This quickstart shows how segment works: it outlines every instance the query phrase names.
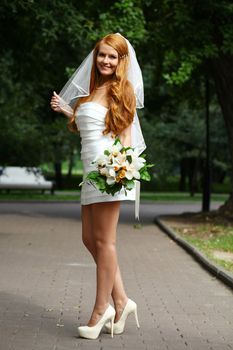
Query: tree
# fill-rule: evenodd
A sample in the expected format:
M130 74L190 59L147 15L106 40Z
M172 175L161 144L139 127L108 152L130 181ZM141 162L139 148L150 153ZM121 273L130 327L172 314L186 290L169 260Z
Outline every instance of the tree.
M143 14L138 1L102 1L98 0L85 2L69 0L52 0L48 2L25 0L1 1L0 10L0 16L2 27L0 38L2 44L0 50L1 55L0 68L3 73L3 84L4 88L0 93L0 104L2 115L0 137L0 160L2 164L29 165L38 165L46 161L53 161L56 174L57 184L61 186L61 165L62 161L73 154L79 143L77 137L67 132L66 124L59 115L50 110L49 101L53 90L59 91L66 81L71 73L81 62L93 46L96 40L109 31L120 31L125 30L128 36L136 41L142 38L144 25ZM134 31L135 24L138 29Z
M149 34L148 44L157 52L156 57L162 57L162 71L163 77L169 85L177 86L181 85L188 81L192 80L195 76L208 73L215 83L215 87L227 129L230 159L231 159L231 192L230 197L222 210L233 212L233 102L233 44L232 42L233 30L232 22L233 18L233 7L231 1L227 0L209 0L204 2L199 0L193 1L179 0L175 1L169 0L164 1L154 0L148 0L144 6L144 13Z

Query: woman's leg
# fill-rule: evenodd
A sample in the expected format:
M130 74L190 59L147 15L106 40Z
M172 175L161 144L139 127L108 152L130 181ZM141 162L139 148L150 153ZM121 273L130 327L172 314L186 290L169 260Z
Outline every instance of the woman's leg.
M120 270L118 264L117 268L114 284L112 292L112 297L114 304L116 313L114 322L117 322L119 319L127 302L128 298L124 288L123 282Z
M92 230L92 224L91 205L82 205L82 239L84 244L93 257L93 258L96 263L96 245L93 237ZM128 298L124 288L123 282L120 270L118 264L115 277L114 284L112 292L112 297L114 304L116 312L115 319L116 323L120 317Z
M96 255L96 243L94 239L92 231L93 231L92 205L86 205L82 207L82 236L83 242L92 255L95 261L97 262ZM116 322L119 318L128 298L125 292L123 284L119 267L117 265L117 268L114 281L114 285L112 291L112 297L115 305L116 313L115 320ZM94 208L94 217L96 213ZM118 214L119 217L119 211ZM118 216L117 219L118 222ZM116 231L116 226L115 229Z

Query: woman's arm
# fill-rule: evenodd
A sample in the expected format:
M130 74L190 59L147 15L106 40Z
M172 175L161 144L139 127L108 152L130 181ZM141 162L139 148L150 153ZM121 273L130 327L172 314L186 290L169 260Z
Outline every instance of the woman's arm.
M71 118L73 115L73 110L68 104L62 105L62 104L58 107L60 107L61 113L62 113L69 118Z
M56 112L58 112L63 113L66 117L71 118L73 115L73 110L68 104L64 103L64 102L59 95L58 96L54 90L51 100L50 104L52 109Z
M123 130L119 136L119 138L121 142L124 147L131 147L131 129L132 125L131 123L128 127Z

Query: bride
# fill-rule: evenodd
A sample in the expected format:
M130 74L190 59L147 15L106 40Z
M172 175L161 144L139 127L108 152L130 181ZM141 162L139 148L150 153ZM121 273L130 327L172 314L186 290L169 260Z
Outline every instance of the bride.
M97 155L103 154L104 150L113 144L116 135L124 146L133 146L140 153L144 150L145 146L136 111L136 107L143 107L143 86L140 68L134 51L127 39L118 33L108 35L101 39L67 83L59 94L54 93L51 99L51 107L54 111L63 113L69 119L68 126L70 130L80 132L82 148L81 154L84 170L84 175L93 170L92 162ZM129 314L134 313L138 328L137 304L127 296L123 283L116 252L116 233L121 200L135 200L137 190L128 191L127 197L123 191L116 194L114 196L101 192L93 186L84 183L81 192L82 218L82 238L84 244L91 254L96 264L97 276L96 298L91 316L86 326L78 327L79 336L90 339L96 339L104 326L106 331L112 334L121 334L124 330L126 320ZM114 303L114 309L110 303L111 296Z

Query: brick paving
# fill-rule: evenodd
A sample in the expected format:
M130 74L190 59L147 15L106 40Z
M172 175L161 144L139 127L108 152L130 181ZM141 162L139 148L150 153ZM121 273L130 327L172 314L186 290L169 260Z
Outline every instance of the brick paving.
M185 349L200 350L233 350L233 294L231 290L204 270L196 261L153 225L148 218L139 229L134 228L132 219L126 220L127 216L133 218L133 206L126 204L122 206L125 213L118 228L118 240L117 245L120 264L128 296L137 301L139 318L141 329L137 330L133 314L129 317L125 333L111 338L109 334L102 333L98 340L89 340L78 338L76 327L85 324L89 317L93 306L95 293L95 266L89 254L82 244L79 204L15 204L1 205L0 224L0 350L70 350L74 349L91 350L127 349L132 350L181 350Z

